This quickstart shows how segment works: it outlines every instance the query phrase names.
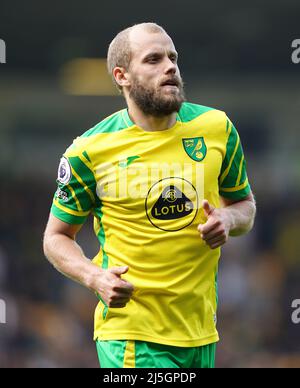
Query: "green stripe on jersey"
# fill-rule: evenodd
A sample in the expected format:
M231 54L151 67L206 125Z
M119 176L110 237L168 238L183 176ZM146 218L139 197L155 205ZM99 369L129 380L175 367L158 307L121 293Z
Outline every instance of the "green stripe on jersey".
M93 171L80 159L82 158L75 156L77 157L67 157L72 167L73 171L71 182L69 184L72 186L74 178L74 189L77 195L77 190L80 190L80 196L83 192L83 196L89 198L89 202L98 205L99 203L98 197L96 195L96 189L97 183Z
M238 140L239 142L239 137L236 129L231 123L231 127L229 121L227 121L227 127L229 123L230 133L227 142L226 147L226 151L222 166L220 175L221 179L225 171L228 167L233 153L237 145Z
M83 156L91 163L90 157L89 156L85 150L83 153Z
M224 170L227 172L225 173L223 180L221 175L220 184L221 188L230 188L235 187L240 185L236 183L237 181L239 176L241 176L242 172L239 168L245 168L243 161L244 161L242 147L241 149L240 143L239 143L235 152L232 156L232 160L230 164L230 167L228 171Z
M102 267L103 269L107 269L108 267L108 257L105 251L105 246L106 238L102 222L103 214L102 209L103 205L101 204L100 206L94 209L95 210L95 214L98 219L100 223L100 229L97 236L100 242L103 256Z
M230 131L226 146L226 153L222 164L221 171L219 178L220 189L219 194L230 199L234 199L238 200L243 198L247 196L250 192L250 187L247 182L246 165L245 161L242 147L238 133L236 129L232 123L227 119L227 130Z
M103 215L102 208L103 206L100 200L101 205L99 207L95 208L95 214L99 221L100 225L100 229L97 236L101 246L102 254L102 268L104 269L108 269L108 263L109 259L105 250L105 246L106 238L102 222ZM103 314L102 318L105 319L108 311L108 307L107 305L98 293L96 294L98 298L104 305Z
M70 214L65 211L63 211L60 209L53 203L51 209L51 213L56 217L62 221L72 225L73 224L83 224L86 220L88 216L77 216Z
M234 200L241 200L248 196L250 194L251 190L250 184L247 181L245 188L235 191L229 191L231 192L226 191L222 191L222 189L220 189L219 194L223 197Z

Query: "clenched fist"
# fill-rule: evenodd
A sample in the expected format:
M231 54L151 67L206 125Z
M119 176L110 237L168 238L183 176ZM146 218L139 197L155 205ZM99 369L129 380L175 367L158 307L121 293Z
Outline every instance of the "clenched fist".
M126 265L121 267L112 267L106 270L102 270L95 281L94 286L95 291L99 294L108 307L119 308L125 307L131 298L132 294L134 290L134 286L127 281L122 279L121 275L126 273L129 269Z

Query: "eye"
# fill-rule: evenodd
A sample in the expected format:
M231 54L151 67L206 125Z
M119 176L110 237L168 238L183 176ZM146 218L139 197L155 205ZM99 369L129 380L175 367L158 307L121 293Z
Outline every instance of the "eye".
M145 60L149 63L157 63L159 60L160 59L159 56L152 56L146 59L148 60Z
M155 64L161 61L162 57L163 56L157 53L152 53L145 57L144 62L144 63Z

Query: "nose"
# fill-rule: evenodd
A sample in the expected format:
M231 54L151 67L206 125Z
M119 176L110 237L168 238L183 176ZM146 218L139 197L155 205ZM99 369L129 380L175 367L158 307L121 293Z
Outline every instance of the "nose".
M171 60L168 57L166 60L165 70L165 74L174 74L176 73L177 67L175 63Z

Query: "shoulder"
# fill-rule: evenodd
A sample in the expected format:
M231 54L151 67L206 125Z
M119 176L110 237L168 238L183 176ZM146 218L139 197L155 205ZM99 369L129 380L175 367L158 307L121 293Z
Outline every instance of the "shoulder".
M202 127L204 126L209 132L216 135L220 134L226 134L230 122L225 112L221 110L215 108L197 104L193 103L187 102L183 103L179 113L179 116L182 122L189 126L199 125Z
M117 132L128 127L124 117L125 109L116 112L105 118L98 123L90 129L82 134L82 135L79 137L83 139L103 133L108 133Z
M124 118L124 114L125 108L105 118L88 130L81 135L74 139L72 144L70 146L66 151L66 155L70 156L86 152L88 153L90 148L95 146L95 143L101 135L114 133L122 130L128 128L128 126Z
M226 113L223 111L215 108L202 105L188 102L184 102L179 112L180 117L183 122L187 122L192 121L201 117L203 119L205 118L220 121L226 122L227 118Z

